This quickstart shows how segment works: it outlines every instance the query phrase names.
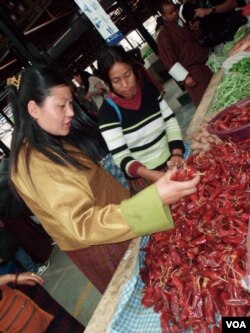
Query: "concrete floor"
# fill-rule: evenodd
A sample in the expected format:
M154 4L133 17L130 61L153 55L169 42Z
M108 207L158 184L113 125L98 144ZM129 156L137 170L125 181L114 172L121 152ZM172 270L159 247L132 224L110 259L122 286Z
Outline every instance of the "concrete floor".
M56 245L55 246L50 257L51 263L49 269L45 272L43 276L45 280L45 287L50 294L69 312L86 327L101 297L101 295L83 275L64 253L60 251ZM164 84L166 93L165 93L164 97L170 106L175 112L177 118L184 136L186 131L186 130L195 112L195 108L192 102L190 102L184 106L179 103L178 98L184 94L174 80L170 79Z
M43 275L45 282L45 288L60 304L80 322L86 327L101 297L101 295L97 289L91 284L67 256L55 246L50 257L51 265Z

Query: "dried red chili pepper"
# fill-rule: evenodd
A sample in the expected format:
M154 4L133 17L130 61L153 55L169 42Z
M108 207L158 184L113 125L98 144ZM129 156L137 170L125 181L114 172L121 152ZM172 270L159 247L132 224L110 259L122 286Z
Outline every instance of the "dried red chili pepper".
M216 313L221 316L245 316L250 313L250 306L229 306L225 301L229 299L244 299L248 297L240 285L239 281L243 274L246 261L245 246L248 220L250 215L250 186L249 182L250 168L250 139L236 143L229 142L216 146L202 156L189 158L185 167L176 177L182 180L192 177L195 173L204 173L194 195L184 198L170 207L175 223L175 228L167 232L162 232L151 236L149 242L144 250L146 267L142 271L142 280L146 283L143 292L143 300L147 306L151 306L161 313L161 323L163 332L181 332L191 327L198 332L209 331L216 331L221 328L221 323L217 323L213 315ZM153 293L151 288L156 288L159 292Z
M227 130L236 128L244 126L250 123L250 109L245 107L240 108L236 107L228 110L227 113L223 114L219 117L213 122L212 127L217 130Z

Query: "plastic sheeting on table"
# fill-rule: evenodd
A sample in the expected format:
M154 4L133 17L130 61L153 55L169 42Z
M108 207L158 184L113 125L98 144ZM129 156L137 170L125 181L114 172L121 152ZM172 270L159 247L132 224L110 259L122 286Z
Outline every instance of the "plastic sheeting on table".
M142 289L144 285L140 277L139 273L141 268L142 268L145 255L144 251L140 251L135 265L134 272L133 276L131 278L124 286L118 302L118 305L114 314L111 322L108 329L107 328L107 333L153 333L161 333L160 320L160 315L152 310L154 308L146 308L141 304L142 294ZM141 238L140 249L146 246L150 236L145 236Z

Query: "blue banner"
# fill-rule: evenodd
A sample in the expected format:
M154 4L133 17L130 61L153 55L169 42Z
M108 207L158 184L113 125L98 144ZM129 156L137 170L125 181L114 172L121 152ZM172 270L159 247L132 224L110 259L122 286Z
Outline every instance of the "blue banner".
M109 16L104 10L97 0L74 0L83 12L89 19L101 35L109 45L114 45L121 41L124 37L123 35L118 29Z

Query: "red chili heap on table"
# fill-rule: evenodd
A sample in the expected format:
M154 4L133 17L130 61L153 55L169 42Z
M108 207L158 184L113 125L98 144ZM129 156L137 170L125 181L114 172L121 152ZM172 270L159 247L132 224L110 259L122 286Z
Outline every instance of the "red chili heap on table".
M221 323L215 318L219 316L250 316L250 295L241 287L240 280L245 276L246 256L246 242L250 212L250 151L249 153L250 139L236 143L227 142L214 147L202 156L192 156L187 160L186 169L178 171L174 178L180 180L193 178L195 172L204 173L199 184L197 193L182 199L170 207L175 223L175 228L166 232L162 232L152 235L144 251L145 255L144 266L141 270L141 277L144 283L142 303L147 307L153 307L154 311L160 312L162 332L184 332L185 329L192 328L194 332L221 332Z

